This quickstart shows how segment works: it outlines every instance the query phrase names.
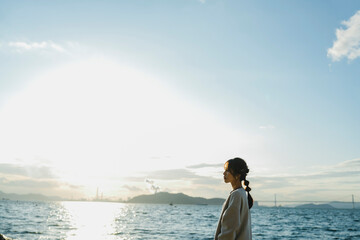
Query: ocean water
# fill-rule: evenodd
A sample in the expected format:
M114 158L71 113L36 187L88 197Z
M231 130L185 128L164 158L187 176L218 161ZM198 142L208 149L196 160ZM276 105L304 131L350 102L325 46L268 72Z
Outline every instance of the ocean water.
M199 205L173 205L131 204L96 202L36 202L0 201L0 233L18 240L35 240L39 239L54 240L92 239L113 240L146 240L195 239L199 240L212 239L221 210L221 206ZM255 208L251 210L252 216L253 239L360 239L360 210L344 209L306 209L284 208Z

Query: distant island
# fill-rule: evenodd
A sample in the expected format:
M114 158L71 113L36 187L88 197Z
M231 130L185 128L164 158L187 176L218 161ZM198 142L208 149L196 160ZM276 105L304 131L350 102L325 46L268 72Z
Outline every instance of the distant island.
M140 195L133 198L132 198L126 202L131 203L141 203L162 204L188 204L209 205L220 205L224 203L225 199L219 198L214 198L208 199L200 197L193 197L186 195L182 193L177 193L159 192L159 193L148 195Z
M301 208L305 209L303 208L310 209L334 209L336 208L329 204L314 204L310 203L312 204L305 204L294 207L297 208Z

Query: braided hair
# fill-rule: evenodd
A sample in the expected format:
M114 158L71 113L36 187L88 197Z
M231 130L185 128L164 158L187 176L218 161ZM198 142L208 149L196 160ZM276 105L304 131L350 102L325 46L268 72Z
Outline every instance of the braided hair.
M253 205L253 199L251 195L250 194L251 189L249 186L249 182L250 181L246 180L246 177L249 172L249 170L245 160L244 160L240 158L234 158L227 161L228 165L228 169L233 176L237 176L240 175L240 181L244 183L245 187L246 192L247 190L248 202L249 207L250 209Z

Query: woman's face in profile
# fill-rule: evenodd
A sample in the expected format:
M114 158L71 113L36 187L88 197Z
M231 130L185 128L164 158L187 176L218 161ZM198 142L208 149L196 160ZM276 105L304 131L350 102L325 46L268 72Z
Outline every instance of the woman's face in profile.
M228 162L226 162L224 166L224 170L225 170L223 174L224 178L224 182L226 183L230 183L236 181L235 177L232 175L228 168Z

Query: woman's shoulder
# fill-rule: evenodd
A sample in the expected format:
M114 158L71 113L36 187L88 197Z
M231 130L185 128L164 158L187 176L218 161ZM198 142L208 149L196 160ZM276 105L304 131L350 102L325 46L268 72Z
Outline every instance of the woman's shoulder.
M245 192L244 188L239 188L235 190L234 190L230 193L230 197L235 198L246 198L246 190Z

